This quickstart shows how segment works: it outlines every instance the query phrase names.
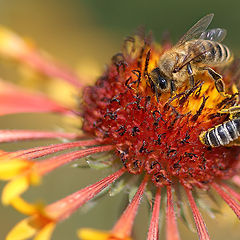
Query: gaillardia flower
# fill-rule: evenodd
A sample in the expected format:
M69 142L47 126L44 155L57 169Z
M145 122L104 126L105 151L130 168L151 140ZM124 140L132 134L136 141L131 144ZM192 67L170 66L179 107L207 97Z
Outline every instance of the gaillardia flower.
M159 221L164 221L160 216L160 207L165 215L166 240L180 240L176 218L181 217L186 221L185 212L186 205L191 208L199 239L205 240L210 238L205 224L198 207L211 211L209 207L201 205L200 193L203 192L211 197L213 191L221 197L240 219L240 195L238 191L240 186L240 149L239 144L216 147L210 147L199 139L200 134L232 118L226 110L239 104L237 85L239 78L239 61L234 61L227 69L216 68L217 72L222 74L227 94L219 94L211 77L206 72L198 72L194 78L195 84L192 86L187 82L173 92L158 93L150 79L150 73L157 67L160 56L172 46L168 41L161 46L152 41L151 36L140 33L125 40L121 52L115 55L106 70L93 86L83 86L77 75L45 58L34 48L29 46L18 36L3 27L0 31L0 51L2 55L25 64L45 76L62 79L74 86L82 97L76 100L81 103L73 109L56 102L41 94L33 94L11 84L1 81L0 100L0 115L27 112L52 112L76 118L83 126L74 132L57 132L25 130L0 130L0 142L7 142L43 139L62 139L66 142L10 152L2 151L0 157L0 179L7 181L2 193L2 204L10 205L28 216L14 227L7 236L7 240L18 240L33 237L38 240L50 239L56 224L64 220L110 185L112 195L127 187L133 195L128 205L111 230L107 231L80 229L77 235L83 240L130 240L135 217L142 198L146 195L152 210L147 240L159 240ZM42 176L63 165L94 155L91 160L87 159L89 166L100 169L109 168L111 173L99 181L46 206L28 203L21 196L30 185L40 184Z

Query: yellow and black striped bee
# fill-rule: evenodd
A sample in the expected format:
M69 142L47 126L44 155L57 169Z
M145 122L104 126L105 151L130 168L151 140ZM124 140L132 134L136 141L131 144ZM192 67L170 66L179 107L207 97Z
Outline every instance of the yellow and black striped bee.
M222 95L225 91L224 83L221 76L210 67L222 66L227 65L233 58L227 46L220 43L226 37L226 30L224 29L218 28L206 30L213 18L214 14L208 14L202 18L191 28L184 35L175 46L163 53L158 62L158 66L149 73L149 80L154 89L157 94L173 92L177 90L180 87L189 82L191 87L194 85L194 75L200 71L207 71L215 83L216 88Z
M224 109L219 112L222 113L229 113L230 115L230 120L226 121L225 122L207 130L207 131L202 132L199 137L200 141L205 145L213 147L225 146L227 145L229 146L240 145L239 139L240 135L240 106L236 106L228 109Z

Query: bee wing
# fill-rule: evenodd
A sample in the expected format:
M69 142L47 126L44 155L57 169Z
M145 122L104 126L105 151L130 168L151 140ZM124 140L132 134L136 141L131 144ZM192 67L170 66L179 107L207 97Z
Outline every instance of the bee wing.
M194 51L190 51L179 64L180 65L176 66L174 72L178 72L179 71L190 62L199 57L207 52L211 51L213 47L213 45L212 45L208 47L205 46L205 50L203 51L201 51L201 45L202 45L201 41L196 41L192 47L192 48L196 50Z
M208 14L202 18L186 32L182 37L177 43L175 46L177 47L183 44L187 41L197 37L202 33L205 32L205 31L211 22L213 18L214 14Z
M226 36L227 32L225 29L219 28L214 28L216 29L212 29L202 32L202 33L199 38L200 39L208 40L213 41L219 42L223 41Z
M205 51L200 51L202 43L201 42L196 40L196 41L192 47L192 48L196 50L194 52L190 51L185 57L178 67L177 65L176 71L180 70L181 69L191 61L196 58L206 53L207 52L212 50L213 45L209 45L212 47L207 48L205 45ZM227 32L225 29L217 28L216 29L212 29L202 32L202 33L199 38L199 40L207 40L219 42L223 41L223 40L226 36ZM199 54L197 51L199 48Z

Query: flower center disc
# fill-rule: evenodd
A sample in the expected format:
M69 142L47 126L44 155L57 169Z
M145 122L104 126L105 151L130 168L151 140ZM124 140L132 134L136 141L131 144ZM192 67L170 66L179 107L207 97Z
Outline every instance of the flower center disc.
M228 93L233 95L229 97L223 97L217 92L213 80L204 72L194 77L195 85L190 88L188 82L171 96L171 93L156 94L148 79L149 72L157 66L159 57L166 50L167 45L162 48L138 37L125 40L122 54L115 55L112 59L112 63L102 77L97 80L96 85L85 89L83 98L84 102L82 107L84 119L83 130L97 137L101 143L115 145L117 154L122 163L131 174L139 174L145 172L150 175L152 182L158 186L180 182L185 185L196 185L203 188L210 182L217 178L226 179L233 175L239 152L239 147L223 147L213 148L203 145L199 139L200 133L229 119L227 114L219 114L219 110L233 106L238 100L232 91L231 86L226 77L224 79Z

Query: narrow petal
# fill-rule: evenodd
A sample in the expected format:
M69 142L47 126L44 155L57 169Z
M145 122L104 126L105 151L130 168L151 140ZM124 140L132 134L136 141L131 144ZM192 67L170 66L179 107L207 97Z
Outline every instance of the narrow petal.
M22 193L26 191L30 184L28 178L25 176L21 177L18 177L11 181L7 184L5 186L2 193L2 203L6 205L10 203L12 199L13 199L17 196L21 195Z
M56 144L45 146L37 147L25 150L21 150L14 152L9 153L8 152L7 157L11 158L22 157L29 159L33 159L37 158L61 151L68 149L79 147L90 146L97 145L98 143L98 141L94 140L80 140L82 141L78 141L66 143Z
M221 183L221 185L228 193L239 201L240 201L240 193L239 193L235 191L230 187L227 185L223 183Z
M55 225L54 221L53 223L50 223L45 226L36 236L34 239L35 240L47 240L51 239L52 232L54 231L56 223Z
M131 234L134 221L137 211L147 183L148 178L146 177L145 177L137 191L131 202L125 210L113 228L112 233L112 235L116 237L117 238L124 239L130 236Z
M34 167L36 171L39 175L43 175L53 170L58 167L68 163L77 159L83 158L83 157L100 152L109 151L111 151L114 147L110 145L106 145L108 146L104 146L94 147L82 150L76 151L75 151L58 156L47 159L40 162L36 162L35 166Z
M0 115L12 114L19 113L27 113L34 112L38 113L49 112L53 112L66 114L70 114L70 110L41 94L36 92L35 93L31 93L24 90L14 85L0 80Z
M6 185L3 190L2 196L2 200L3 204L9 204L17 197L27 190L30 185L34 185L39 184L42 176L55 169L63 165L80 158L96 153L101 152L113 150L113 146L100 146L98 147L94 147L87 149L72 152L57 156L44 160L40 162L35 162L27 160L21 158L17 158L6 160L0 160L0 179L7 180L11 180ZM2 158L7 159L8 154L1 157ZM88 144L88 141L84 142Z
M42 204L31 204L27 202L20 197L15 197L15 198L11 200L11 205L17 210L23 214L28 215L32 215L36 214L41 211L41 212L43 211L43 207Z
M5 186L3 189L2 194L2 202L6 205L11 203L12 199L13 199L21 194L25 191L26 191L29 186L30 185L34 185L39 184L40 180L40 177L36 172L32 171L34 164L32 161L18 158L13 159L9 159L6 154L0 157L0 179L3 180L10 180Z
M105 188L112 183L122 175L127 169L123 168L96 183L89 186L66 197L47 206L43 209L39 208L39 206L34 210L32 210L33 215L30 217L25 219L19 223L11 230L6 239L9 240L23 240L34 236L35 234L35 239L40 240L45 240L49 239L56 224L66 219L80 207L88 201L94 197ZM26 204L19 199L20 198L16 198L19 204ZM26 207L29 208L28 204Z
M230 195L223 190L220 186L220 185L216 183L212 183L212 186L221 197L232 209L240 220L240 204L238 203L230 197Z
M52 231L54 230L56 224L55 220L42 215L42 218L39 218L38 214L33 216L25 219L18 223L9 233L6 238L6 240L22 240L27 239L36 235L35 239L42 240L46 240L50 239Z
M61 138L70 139L74 139L78 137L78 135L74 133L50 132L43 131L25 130L0 130L0 143L5 142L9 142L25 140L44 139L54 139Z
M159 215L161 199L161 188L158 188L156 194L155 199L154 206L152 214L152 216L149 228L147 240L158 240L159 238Z
M60 79L65 81L77 88L81 88L85 85L83 84L84 80L80 80L80 79L75 73L64 66L58 64L52 60L48 59L36 51L31 51L29 52L25 52L24 54L20 55L18 59L22 62L26 64L40 73L45 75L49 77Z
M233 177L232 180L236 185L240 187L240 176L237 176L237 175Z
M187 194L188 198L193 214L194 219L196 226L199 238L199 240L210 240L210 238L204 221L199 211L192 195L192 191L186 188L185 189L185 190Z
M39 184L42 176L55 169L63 165L80 158L93 154L100 152L109 151L113 149L113 146L100 146L98 147L94 147L87 149L76 151L71 152L57 156L44 160L40 162L35 162L27 160L21 158L17 159L4 160L0 161L0 179L11 180L9 183L7 183L3 190L2 197L2 202L5 204L10 204L15 198L20 196L24 192L27 190L30 185L34 185ZM1 158L6 158L5 155ZM27 163L26 166L24 163Z
M109 232L107 232L98 230L83 228L85 229L80 229L77 234L78 234L78 237L82 240L108 240L109 236Z
M174 206L172 196L172 191L171 186L167 186L167 204L166 221L166 228L167 240L180 240L179 234L178 231L177 223L175 214L174 210Z
M32 237L36 233L36 229L32 226L29 223L29 219L24 219L15 226L9 233L6 238L6 240L21 240L26 239Z
M50 205L46 207L46 212L55 218L59 220L61 220L65 219L81 206L94 197L105 188L110 184L120 177L126 170L127 169L123 168L103 179L98 182L87 187L79 191L74 193L69 196Z
M9 180L18 175L29 169L33 166L33 162L23 159L13 159L9 160L9 158L5 155L1 157L0 158L0 179L3 180Z
M4 56L8 57L26 64L30 67L42 74L47 76L61 79L69 83L75 87L79 88L83 86L84 81L80 81L79 77L71 71L65 67L57 64L49 58L44 57L40 52L35 49L26 42L19 36L10 30L0 26L0 53Z
M99 230L91 229L83 228L85 229L80 229L77 234L78 234L78 237L82 240L132 240L132 238L128 237L120 238L116 236L109 232Z

